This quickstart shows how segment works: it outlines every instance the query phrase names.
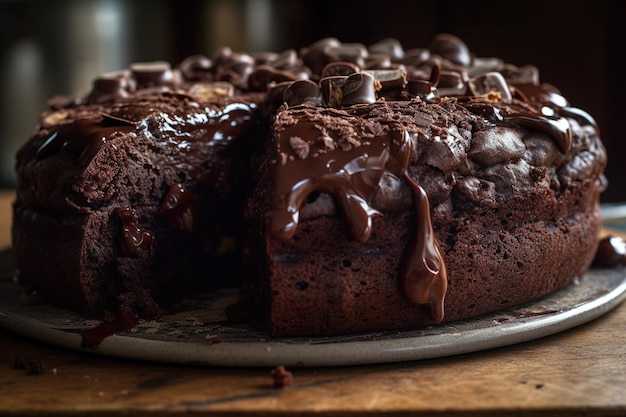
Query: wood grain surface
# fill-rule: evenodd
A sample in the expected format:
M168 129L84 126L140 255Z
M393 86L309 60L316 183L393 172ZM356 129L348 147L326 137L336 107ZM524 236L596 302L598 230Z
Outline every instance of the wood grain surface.
M553 336L504 348L440 359L382 365L328 368L292 368L293 383L283 388L274 388L270 369L237 369L172 365L108 358L85 352L70 351L38 343L0 329L0 415L96 415L100 416L139 415L174 416L190 413L197 415L317 415L321 413L344 416L371 413L390 415L484 416L609 416L626 415L626 305L620 305L609 313L587 324ZM12 192L0 193L0 248L9 246L10 204Z

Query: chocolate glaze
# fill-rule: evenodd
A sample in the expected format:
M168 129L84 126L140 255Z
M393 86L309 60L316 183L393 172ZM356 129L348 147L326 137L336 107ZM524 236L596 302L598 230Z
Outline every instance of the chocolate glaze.
M270 219L273 237L285 241L291 239L297 231L300 210L310 194L314 192L324 192L334 196L353 237L360 242L366 242L371 235L373 217L381 214L369 205L383 174L387 173L406 180L413 190L416 214L416 229L407 248L403 269L399 277L401 285L408 299L415 304L424 304L430 307L434 321L442 321L444 316L444 300L447 284L445 263L430 221L430 208L426 192L407 173L411 151L410 134L400 125L386 126L374 135L365 133L372 130L370 126L356 124L361 130L350 145L340 144L329 146L328 142L320 141L320 130L316 123L304 117L279 132L277 147L279 155L276 162L276 182L274 196L274 204ZM309 148L304 156L295 149L293 137Z
M166 220L171 228L179 231L185 234L189 234L195 232L197 221L197 211L195 202L192 194L181 184L177 183L170 186L170 187L161 205L159 212Z
M315 191L327 192L335 197L355 239L362 242L367 241L371 232L372 217L379 213L367 204L374 192L389 160L396 160L401 158L397 137L387 136L379 140L359 143L359 150L355 152L344 152L339 148L327 149L327 144L323 141L318 141L320 134L314 122L303 121L285 129L278 137L278 146L279 160L277 166L274 208L271 215L272 233L276 238L286 241L293 237L297 229L300 210L309 194ZM300 158L290 139L295 137L300 138L309 149L310 157Z
M565 153L570 149L572 141L572 135L569 123L565 118L555 117L546 117L524 110L504 110L486 103L480 102L465 101L460 103L469 110L480 115L496 125L520 126L541 131L545 133L553 139L563 153Z
M62 151L66 151L75 154L80 154L79 160L84 164L91 160L111 135L121 132L128 132L134 130L134 126L107 126L101 123L101 120L95 119L83 119L67 125L63 125L57 129L54 130L36 150L36 159L41 160L56 154Z

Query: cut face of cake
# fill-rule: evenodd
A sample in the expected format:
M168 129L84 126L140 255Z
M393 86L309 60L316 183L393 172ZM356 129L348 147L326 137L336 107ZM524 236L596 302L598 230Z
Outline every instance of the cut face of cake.
M223 47L210 58L193 56L173 70L165 63L133 65L128 71L101 76L86 97L55 101L17 157L19 183L12 231L22 282L39 289L49 302L96 315L122 310L143 318L155 318L174 301L222 286L242 287L242 301L229 312L277 336L317 336L412 328L473 317L528 302L555 291L586 271L595 253L600 226L599 193L604 190L606 157L594 119L582 110L572 107L554 87L540 83L536 67L515 67L493 58L475 58L461 39L440 34L427 49L407 50L390 38L367 47L327 38L297 52L240 54Z
M14 245L23 281L39 288L50 302L98 315L120 308L131 309L143 317L159 317L158 299L165 304L187 294L212 288L242 274L233 269L245 229L240 221L249 179L253 168L249 150L262 144L256 143L259 126L257 98L253 95L233 97L209 94L209 84L200 91L195 84L179 83L176 92L143 90L126 100L127 95L99 104L84 104L56 109L42 116L40 128L18 154L20 189L14 215Z

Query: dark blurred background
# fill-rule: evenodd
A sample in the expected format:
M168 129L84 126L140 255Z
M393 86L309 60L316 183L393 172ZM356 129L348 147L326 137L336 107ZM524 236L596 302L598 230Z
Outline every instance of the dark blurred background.
M56 94L70 95L85 91L97 74L127 67L132 62L163 59L176 63L189 55L199 53L209 55L220 45L230 45L234 50L257 51L299 48L325 36L334 36L345 42L360 42L367 45L386 37L397 37L406 48L427 46L434 34L447 31L461 37L478 56L498 56L515 65L533 64L539 67L542 81L557 85L573 106L585 109L598 120L609 155L608 177L611 184L602 201L626 201L626 84L625 46L622 41L625 33L626 2L602 0L563 1L529 0L513 2L489 0L477 1L428 0L398 1L342 0L297 1L277 0L0 0L0 188L14 187L13 159L16 149L27 139L35 124L39 113L46 108L46 100Z

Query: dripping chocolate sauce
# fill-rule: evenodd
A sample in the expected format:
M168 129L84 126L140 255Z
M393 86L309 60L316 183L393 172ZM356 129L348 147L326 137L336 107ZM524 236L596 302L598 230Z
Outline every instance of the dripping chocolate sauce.
M431 223L429 202L425 191L407 173L411 151L410 135L400 124L391 128L389 133L354 147L350 150L336 150L319 155L315 158L296 159L284 164L277 163L274 209L271 214L271 229L273 236L282 241L288 241L296 233L300 210L311 192L318 191L329 193L337 202L352 235L358 242L366 242L371 233L372 218L380 214L368 205L377 187L382 176L386 171L407 181L413 191L416 221L416 230L407 246L399 278L403 290L408 300L415 304L429 306L433 321L440 322L444 317L444 300L447 287L447 275L445 262ZM311 138L309 146L313 146L316 136L314 125L310 122L302 121L294 126L286 128L279 136L279 149L287 151L290 145L289 139L295 136L306 139Z
M59 329L66 332L79 334L82 338L81 347L87 349L96 349L102 342L105 339L116 334L129 331L137 325L138 321L137 317L129 311L121 310L116 313L114 318L109 321L104 321L95 327L86 329Z
M152 251L154 243L154 236L149 232L140 227L134 211L129 207L121 207L115 210L115 211L121 222L121 232L119 237L119 241L122 255L129 257L137 257L140 248L141 249Z
M191 234L196 230L197 218L197 208L192 193L185 187L181 184L177 183L171 185L159 209L159 213L167 222L171 228L185 234Z
M461 102L460 104L470 111L483 117L492 123L496 124L513 126L515 125L538 130L546 134L552 138L563 153L565 153L570 149L572 142L572 134L569 124L565 118L561 117L553 117L541 116L537 114L521 110L505 112L491 105L480 102Z
M36 150L36 156L37 160L42 160L58 153L63 150L75 154L79 154L79 162L83 167L94 157L106 142L107 138L118 132L130 132L135 129L134 125L130 125L125 123L101 123L101 119L85 119L75 121L70 124L56 128ZM105 120L110 121L110 118Z

